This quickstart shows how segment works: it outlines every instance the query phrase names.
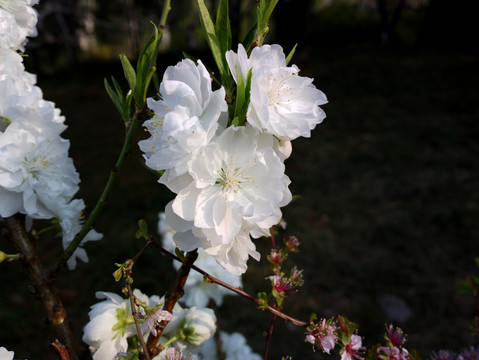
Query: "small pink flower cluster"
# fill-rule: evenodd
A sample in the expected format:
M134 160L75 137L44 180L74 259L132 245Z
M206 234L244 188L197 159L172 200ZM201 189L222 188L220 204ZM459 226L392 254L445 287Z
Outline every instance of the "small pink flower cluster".
M378 355L380 359L385 360L409 360L409 352L402 346L405 342L405 337L401 329L395 328L390 324L387 328L387 333L385 337L387 341L387 346L382 346L377 348Z

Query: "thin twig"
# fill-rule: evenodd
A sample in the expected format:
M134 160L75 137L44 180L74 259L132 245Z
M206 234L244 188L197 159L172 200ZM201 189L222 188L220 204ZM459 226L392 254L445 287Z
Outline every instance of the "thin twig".
M274 327L274 324L276 320L277 315L273 315L270 323L270 327L267 335L265 341L264 360L267 360L268 358L269 348L271 341L273 331Z
M138 320L138 314L136 310L136 306L135 305L133 292L130 284L127 284L129 298L133 316L139 340L145 356L147 360L151 360L151 357L149 356L148 349L145 342L143 338L143 335L141 331L141 327Z
M236 288L214 277L203 270L192 264L191 263L190 267L204 276L208 279L208 282L215 283L224 287L254 302L259 306L259 300L246 292L240 287ZM309 322L302 321L294 318L268 305L264 309L276 315L284 320L293 324L300 327L307 327L309 324ZM165 249L155 241L152 241L152 245L167 255L180 262L182 262L180 258Z
M58 339L54 339L56 340L50 342L50 345L57 354L59 359L62 360L71 360L68 350Z

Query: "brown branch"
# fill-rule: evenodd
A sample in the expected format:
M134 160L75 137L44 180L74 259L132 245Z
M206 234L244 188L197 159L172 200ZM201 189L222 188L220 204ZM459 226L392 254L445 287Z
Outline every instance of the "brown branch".
M268 359L269 348L271 341L272 336L274 327L274 324L276 320L277 315L273 315L273 316L270 323L270 327L265 340L265 347L263 359L266 360Z
M184 287L191 268L193 267L193 263L196 259L198 255L196 250L195 250L187 254L184 261L179 260L175 255L171 254L183 264L178 271L171 291L167 292L165 296L165 303L163 307L163 310L173 313L173 309L178 300L184 295ZM157 336L155 337L150 333L147 343L148 352L153 357L157 355L162 349L158 348L157 344L168 322L169 321L162 321L156 326L157 330ZM152 245L156 247L156 243L152 241Z
M24 216L17 215L5 219L5 222L10 232L10 238L17 251L21 254L21 259L26 273L33 285L37 297L42 303L46 311L48 323L56 334L70 351L71 360L78 360L79 356L79 348L77 343L70 328L65 308L57 294L56 288L52 281L48 281L41 263L34 247L24 227Z
M62 360L71 360L69 353L66 347L57 339L54 339L56 340L50 342L50 345L57 354L59 359Z
M228 289L254 302L258 305L260 305L260 302L259 300L246 292L240 287L236 288L214 277L203 270L192 264L188 266L201 274L207 278L210 283L215 283ZM288 315L283 313L277 309L268 305L264 309L283 319L284 321L289 322L297 326L302 327L307 327L309 324L309 322L302 321L294 318ZM169 256L178 261L182 262L180 258L165 249L160 245L153 240L151 244L165 254ZM183 263L183 267L187 264ZM261 306L263 307L263 303Z

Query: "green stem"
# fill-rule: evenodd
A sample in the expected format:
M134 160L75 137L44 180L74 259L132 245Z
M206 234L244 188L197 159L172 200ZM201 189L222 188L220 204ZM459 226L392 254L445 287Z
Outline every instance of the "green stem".
M151 359L149 355L147 347L143 338L143 333L142 335L140 324L139 325L138 317L136 309L136 304L135 306L133 291L130 284L127 284L128 291L132 313L134 319L135 325L137 332L138 338L139 340L145 356L147 360L151 360Z
M0 263L4 261L11 261L20 259L20 254L7 254L2 251L0 251Z
M45 233L51 230L55 230L59 228L59 226L58 224L54 224L47 227L35 232L33 235L34 235L36 239Z
M130 152L134 134L139 127L140 123L148 118L146 111L137 109L137 110L129 126L123 145L122 149L113 169L110 171L110 175L99 199L87 220L80 231L69 245L64 251L52 275L54 275L65 266L67 261L78 247L84 238L93 227L96 221L106 205L110 193L121 169L126 159Z
M166 20L171 9L171 0L165 0L163 4L162 12L160 16L159 27L159 34L160 38L161 38L165 28Z
M176 335L168 340L168 341L161 345L166 348L166 346L174 342L174 341L181 340L182 340L182 336L181 338L178 334Z

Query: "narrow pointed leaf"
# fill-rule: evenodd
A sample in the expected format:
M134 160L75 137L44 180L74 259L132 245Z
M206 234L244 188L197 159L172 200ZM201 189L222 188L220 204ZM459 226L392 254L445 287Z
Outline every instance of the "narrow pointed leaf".
M243 124L246 119L247 112L250 101L251 77L252 79L252 69L250 69L247 76L244 93L245 93L243 105L242 107L239 115L240 119L243 119Z
M104 85L108 95L119 112L122 116L123 119L123 116L124 110L123 101L113 89L108 82L106 78L104 80Z
M223 54L232 48L231 47L232 36L229 18L229 11L228 0L221 0L218 7L215 28L215 33L219 44ZM223 55L223 62L225 60Z
M143 48L140 54L137 65L138 85L134 91L133 95L138 106L143 107L146 101L146 94L152 77L155 71L155 65L159 42L160 38L159 36L157 27L153 23L154 29L154 33L148 42Z
M121 99L123 100L123 91L118 83L114 77L112 75L111 79L116 91L116 92Z
M227 71L224 66L222 58L223 56L219 42L216 35L215 26L212 20L209 12L205 4L204 0L197 0L200 16L200 21L203 29L206 35L206 39L208 43L216 63L221 76L224 76L225 72Z
M136 74L134 69L125 54L121 54L120 56L120 60L122 65L125 77L127 80L129 85L132 90L135 90L136 84Z
M241 72L236 67L237 85L235 104L234 117L239 117L244 104L245 98L245 86L243 78Z
M287 56L286 59L286 64L287 66L290 62L295 52L296 48L298 44L296 43L293 48Z

